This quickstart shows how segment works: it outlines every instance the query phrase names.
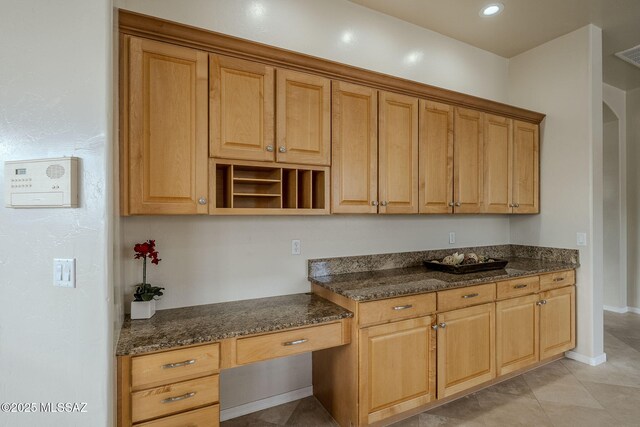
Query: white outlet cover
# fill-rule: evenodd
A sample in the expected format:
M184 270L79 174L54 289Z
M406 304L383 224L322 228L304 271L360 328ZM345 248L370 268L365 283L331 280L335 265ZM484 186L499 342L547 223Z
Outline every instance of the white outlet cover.
M299 239L295 239L291 241L291 254L294 255L300 255L301 253L301 242Z
M583 232L578 232L577 235L576 242L577 246L587 246L587 234Z

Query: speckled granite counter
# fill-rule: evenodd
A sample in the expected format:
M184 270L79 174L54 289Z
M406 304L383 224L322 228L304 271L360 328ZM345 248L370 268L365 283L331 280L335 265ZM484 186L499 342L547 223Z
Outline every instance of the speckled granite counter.
M363 301L387 298L396 296L430 292L519 277L572 269L579 267L578 250L533 247L513 245L494 246L427 251L312 260L309 261L309 281L352 300ZM498 258L506 259L510 262L505 269L460 275L428 270L421 261L440 258L455 251L473 252Z
M354 316L352 313L324 299L312 294L294 294L281 296L204 305L157 311L154 317L144 320L132 320L127 316L122 327L116 351L117 356L138 354L189 345L217 341L222 339L280 330L308 325L330 322Z

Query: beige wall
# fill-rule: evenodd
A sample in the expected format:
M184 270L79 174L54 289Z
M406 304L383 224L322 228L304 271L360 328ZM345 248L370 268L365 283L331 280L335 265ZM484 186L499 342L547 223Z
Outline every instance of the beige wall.
M627 92L626 99L627 123L627 168L628 186L627 190L628 240L628 284L627 305L640 311L640 169L638 165L640 161L640 88Z
M602 292L602 81L601 54L601 29L589 25L510 59L509 66L509 101L513 104L547 113L541 129L541 214L534 216L511 217L510 242L516 244L526 244L580 249L581 266L578 270L577 313L577 357L591 361L603 355ZM588 246L576 247L576 232L587 232Z

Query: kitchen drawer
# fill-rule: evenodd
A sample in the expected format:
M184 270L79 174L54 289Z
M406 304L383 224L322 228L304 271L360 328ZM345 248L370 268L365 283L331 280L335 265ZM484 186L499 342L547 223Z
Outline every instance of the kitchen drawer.
M569 270L565 271L541 275L540 278L540 289L543 291L562 287L575 284L575 270Z
M482 285L466 287L443 291L439 291L437 294L437 307L439 312L441 312L495 301L496 295L496 283L491 283Z
M133 423L139 422L163 416L182 412L191 409L219 402L219 375L210 376L135 392L131 393L131 403L132 419Z
M427 315L436 311L436 296L434 292L426 294L412 295L369 302L360 303L358 308L359 314L359 325L360 327L397 320Z
M134 427L218 427L220 423L219 420L219 405L214 405L167 417L135 425Z
M539 276L521 278L500 282L497 283L497 299L503 299L521 296L537 292L540 290L540 280Z
M236 363L240 365L265 360L298 354L338 346L344 344L349 337L343 337L343 327L342 323L327 324L273 333L258 336L236 339Z
M216 373L219 369L220 357L219 343L192 347L141 356L132 357L132 389L137 390L186 380Z

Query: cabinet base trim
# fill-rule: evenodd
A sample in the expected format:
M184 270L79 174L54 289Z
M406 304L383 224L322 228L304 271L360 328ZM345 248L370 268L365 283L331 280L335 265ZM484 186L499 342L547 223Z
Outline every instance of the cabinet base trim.
M596 366L606 362L607 358L606 353L602 353L601 355L594 357L589 357L574 351L568 351L565 353L565 357L583 363L587 364L591 366Z
M313 394L313 386L303 388L299 389L252 402L223 410L220 413L220 422L224 421L276 406L314 395Z

